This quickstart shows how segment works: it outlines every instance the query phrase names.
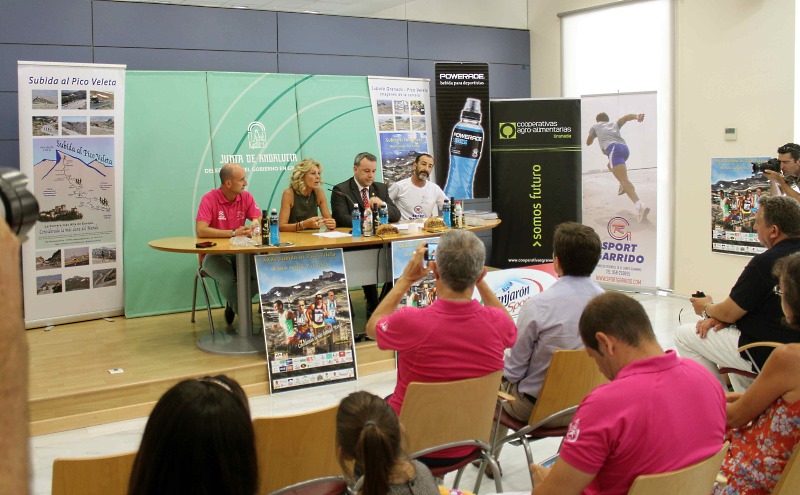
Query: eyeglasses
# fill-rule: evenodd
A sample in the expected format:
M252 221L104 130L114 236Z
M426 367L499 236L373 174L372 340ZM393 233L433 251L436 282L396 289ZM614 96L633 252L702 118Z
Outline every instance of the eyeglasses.
M782 296L784 293L779 284L773 287L773 293L777 295Z

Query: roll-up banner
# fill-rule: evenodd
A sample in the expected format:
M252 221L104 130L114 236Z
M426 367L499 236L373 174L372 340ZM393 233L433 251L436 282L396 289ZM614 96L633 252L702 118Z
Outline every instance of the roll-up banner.
M602 241L602 256L592 277L599 283L627 288L655 288L657 268L657 173L656 92L583 96L581 121L584 146L582 169L583 185L583 223L595 229Z
M370 76L368 80L373 113L380 152L379 159L382 169L384 183L390 185L411 176L414 159L418 153L432 154L431 137L430 90L430 79L391 78Z
M438 147L438 156L436 160L436 181L448 197L453 197L457 200L464 199L487 198L490 192L490 152L484 142L489 130L489 78L488 63L435 63Z
M552 263L552 245L555 226L565 221L577 221L580 217L580 163L581 151L579 130L581 105L580 99L562 99L536 100L497 100L491 102L492 126L491 138L492 170L492 200L494 209L502 220L501 224L492 231L492 267L507 268Z
M125 95L125 65L72 64L19 61L18 68L20 171L30 178L30 187L40 206L39 219L23 248L23 278L26 324L27 328L119 315L123 312L122 235L122 194L123 123Z

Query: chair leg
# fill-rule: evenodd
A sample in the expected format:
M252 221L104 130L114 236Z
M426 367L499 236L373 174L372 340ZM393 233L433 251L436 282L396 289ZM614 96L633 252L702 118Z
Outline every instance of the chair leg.
M534 463L530 446L530 442L526 436L522 436L521 440L522 440L528 463L528 465L530 465Z
M195 323L195 318L196 302L197 292L198 278L200 277L199 273L196 273L194 280L193 295L192 302L191 323Z
M473 493L477 495L480 487L487 463L488 463L494 474L495 487L496 493L501 493L503 491L499 465L495 459L494 456L486 452L482 453L484 460L480 466Z
M456 476L454 480L452 488L457 489L459 485L462 475L466 467L466 465L458 469L456 473Z
M215 331L213 320L208 292L205 282L204 277L199 277L201 278L200 282L201 282L206 303L206 305L210 327L211 334L214 335Z

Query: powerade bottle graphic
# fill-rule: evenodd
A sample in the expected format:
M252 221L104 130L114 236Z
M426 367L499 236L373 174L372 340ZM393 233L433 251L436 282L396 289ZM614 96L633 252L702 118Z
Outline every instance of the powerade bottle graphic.
M445 198L443 201L443 206L442 210L443 216L443 221L447 227L452 227L451 212L451 207L449 199Z
M444 191L446 195L467 199L473 199L473 184L477 166L481 153L484 134L480 124L481 120L480 99L468 98L461 113L461 120L453 128L450 147L450 159L449 172Z
M379 213L379 218L380 224L388 224L388 208L386 203L383 203L380 208Z

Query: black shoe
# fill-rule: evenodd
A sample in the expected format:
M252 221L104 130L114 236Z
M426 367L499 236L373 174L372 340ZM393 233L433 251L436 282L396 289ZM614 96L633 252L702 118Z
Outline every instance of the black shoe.
M228 304L226 304L225 310L224 312L225 320L228 325L231 325L233 322L235 314L233 308Z

